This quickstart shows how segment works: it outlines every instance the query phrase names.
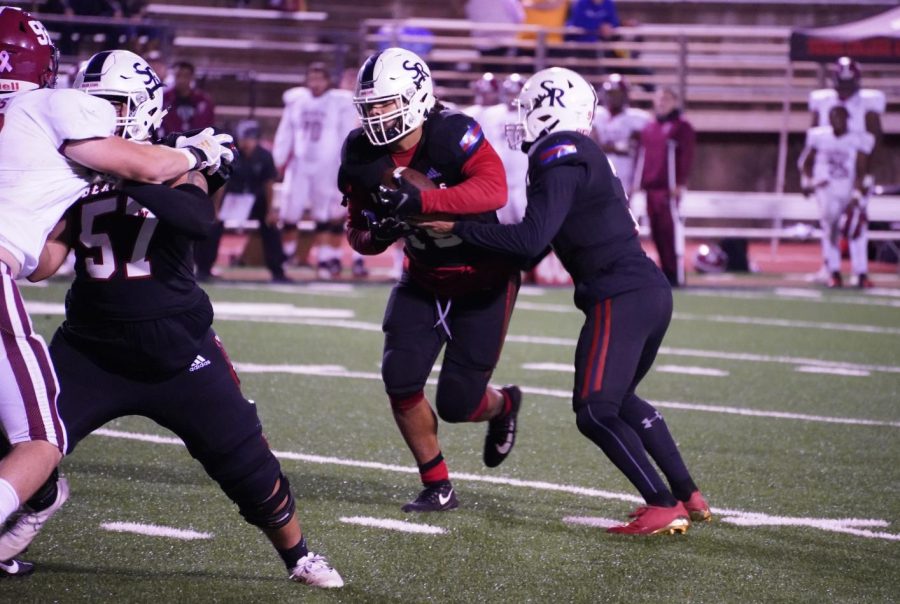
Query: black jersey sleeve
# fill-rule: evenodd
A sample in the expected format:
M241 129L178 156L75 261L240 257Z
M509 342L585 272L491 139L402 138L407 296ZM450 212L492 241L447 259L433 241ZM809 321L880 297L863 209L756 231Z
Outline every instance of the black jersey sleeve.
M182 184L175 188L160 184L147 184L128 182L122 188L122 192L152 212L158 219L192 239L204 239L211 231L216 221L215 207L211 199L200 187L189 184Z
M546 250L559 230L573 203L578 185L585 177L584 166L561 164L543 172L538 180L532 180L528 193L528 201L522 222L510 225L500 225L463 221L455 222L453 232L465 241L492 250L526 259L537 258Z

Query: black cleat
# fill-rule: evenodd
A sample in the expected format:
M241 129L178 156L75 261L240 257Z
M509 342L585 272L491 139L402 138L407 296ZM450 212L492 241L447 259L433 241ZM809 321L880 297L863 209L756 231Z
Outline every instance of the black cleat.
M24 577L30 575L34 570L34 564L17 558L14 558L6 561L0 561L0 578L9 577Z
M402 511L407 512L431 512L448 511L457 508L459 504L458 500L452 485L449 481L443 481L432 486L427 487L412 501L401 507Z
M490 420L488 424L488 428L484 443L483 460L487 467L497 467L504 461L511 451L515 443L517 428L517 417L522 401L522 393L518 386L510 385L501 388L510 396L512 407L507 415Z

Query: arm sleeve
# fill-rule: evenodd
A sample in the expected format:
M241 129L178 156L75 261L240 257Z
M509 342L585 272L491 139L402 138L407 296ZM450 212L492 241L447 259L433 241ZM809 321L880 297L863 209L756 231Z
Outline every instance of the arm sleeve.
M122 188L123 192L149 210L160 220L192 239L203 239L209 234L216 222L215 208L211 198L200 188L190 184L180 185L174 189L166 185L158 184L126 183Z
M584 177L584 167L577 165L559 165L546 170L538 179L529 192L525 215L521 223L509 225L486 224L467 221L456 221L453 232L465 241L487 249L527 259L539 256L546 249L560 228L572 205L578 184Z
M485 140L463 165L462 173L465 179L462 183L445 189L435 189L422 192L423 213L427 214L440 212L460 215L481 213L496 210L506 205L508 195L505 170L501 160L491 145Z

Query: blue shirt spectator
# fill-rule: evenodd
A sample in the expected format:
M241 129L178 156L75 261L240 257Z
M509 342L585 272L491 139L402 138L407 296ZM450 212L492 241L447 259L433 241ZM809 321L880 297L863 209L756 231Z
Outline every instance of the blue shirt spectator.
M619 27L620 23L613 0L577 0L572 6L566 26L578 27L586 31L582 34L570 34L566 36L566 40L582 42L596 42L602 39L609 39L613 34L613 30Z

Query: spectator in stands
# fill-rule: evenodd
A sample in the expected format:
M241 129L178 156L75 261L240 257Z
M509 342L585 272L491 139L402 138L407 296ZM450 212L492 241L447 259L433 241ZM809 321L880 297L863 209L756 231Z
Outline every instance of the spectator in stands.
M566 35L566 41L595 44L599 41L608 41L614 37L615 29L619 27L620 23L613 0L575 0L566 25L582 29L583 33ZM574 56L584 59L597 59L604 54L593 48L580 48L573 51ZM581 67L580 72L595 73L601 71L596 68L586 67Z
M120 31L114 27L80 23L71 25L58 24L52 28L60 34L57 46L61 54L65 56L72 56L78 53L81 41L89 36L100 34L106 37L100 49L107 50L118 47ZM42 12L59 13L69 16L120 18L124 16L122 3L115 0L50 0L42 7Z
M696 140L696 134L691 124L682 117L678 92L669 87L661 87L655 93L653 102L656 119L647 124L641 133L640 142L643 154L643 168L640 186L646 191L647 209L651 233L663 272L674 287L684 285L684 249L683 228L679 212L679 205L683 196L692 165Z
M505 25L505 26L522 24L525 16L521 2L517 0L468 0L465 6L465 12L466 18L477 24ZM493 57L510 57L516 55L515 47L510 44L512 36L509 32L499 36L492 30L477 29L473 32L473 36L478 42L477 46L481 57L486 60L479 65L480 70L491 72L507 72L511 70L510 66L503 63L495 63L489 60Z
M651 120L651 115L645 111L629 106L629 86L620 74L611 74L604 81L601 87L601 99L603 103L595 112L592 136L600 145L616 169L617 176L622 183L626 196L630 198L635 184L635 167L638 147L642 130Z
M550 29L555 29L564 27L569 11L569 0L521 0L525 13L524 24L538 26ZM549 45L547 55L551 57L562 56L565 51L561 48L564 36L560 33L549 33L544 37L545 43ZM519 38L525 40L532 40L536 38L535 34L528 32L523 32ZM520 49L519 55L533 56L534 52L530 49Z
M829 274L827 284L830 289L842 287L840 240L841 235L847 238L853 276L858 288L871 288L873 284L867 275L868 265L867 249L868 245L866 207L868 191L865 183L868 170L868 159L876 141L870 132L848 130L849 113L846 107L836 104L829 111L830 125L811 128L808 132L802 167L801 187L805 196L815 194L820 210L821 239L824 264Z
M229 195L249 195L253 197L253 205L248 218L259 221L259 233L261 238L264 260L274 283L287 283L292 281L286 276L283 266L285 258L278 226L278 211L274 204L274 184L277 178L277 170L271 153L259 145L260 131L259 123L254 120L245 120L238 123L235 131L237 144L239 151L232 166L233 171L230 179L226 186L226 200Z
M335 186L343 140L357 124L357 114L350 92L332 87L332 74L324 63L316 62L307 66L306 87L295 92L289 97L273 142L273 153L276 165L286 175L281 212L282 220L287 224L298 224L305 210L309 212L315 222L315 244L317 248L317 276L321 279L330 279L341 274L346 210L341 204L341 194ZM361 255L353 259L353 275L363 278L367 273Z

